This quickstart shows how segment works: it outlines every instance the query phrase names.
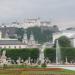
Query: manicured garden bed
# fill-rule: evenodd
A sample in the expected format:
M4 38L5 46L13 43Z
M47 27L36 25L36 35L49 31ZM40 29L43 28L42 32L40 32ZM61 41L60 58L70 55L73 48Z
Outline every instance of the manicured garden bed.
M75 71L67 70L66 70L59 68L48 68L44 67L46 68L42 68L38 66L33 66L19 65L13 65L9 66L6 66L2 68L1 66L0 71L0 75L75 75Z
M0 69L0 75L75 75L75 71L66 70L58 68L36 68L38 69L34 68L24 69L25 68L21 69L23 68L20 69L16 68L18 69L14 69L10 68L12 69Z
M17 69L17 71L63 71L65 69L57 68L28 68L24 69Z

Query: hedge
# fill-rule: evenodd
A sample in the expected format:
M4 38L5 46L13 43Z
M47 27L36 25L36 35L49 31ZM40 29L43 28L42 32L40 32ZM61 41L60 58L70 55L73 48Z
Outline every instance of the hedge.
M1 52L2 55L2 51L5 50L6 50L6 55L9 59L9 57L14 60L16 61L19 57L24 60L29 59L27 58L31 57L31 59L37 60L37 59L39 56L39 49L35 48L27 49L29 48L25 49L2 49Z
M72 62L70 61L75 62L75 48L67 47L62 47L61 50L61 58L63 59L61 59L64 63L67 56L68 62ZM44 53L45 51L45 57L48 58L53 62L55 62L56 56L56 49L54 48L49 48L45 49Z
M9 57L14 60L17 60L19 57L24 60L28 59L30 56L32 60L33 58L33 61L36 61L38 57L39 59L39 49L35 48L27 49L29 48L25 49L5 49L6 50L6 56ZM75 62L75 48L67 47L62 47L61 49L61 53L62 61L65 61L66 56L68 60L68 62L72 62L70 61ZM52 61L50 62L55 62L56 58L56 49L54 48L47 48L44 50L44 54L45 58L48 58ZM4 50L3 48L0 53L2 53L3 49Z

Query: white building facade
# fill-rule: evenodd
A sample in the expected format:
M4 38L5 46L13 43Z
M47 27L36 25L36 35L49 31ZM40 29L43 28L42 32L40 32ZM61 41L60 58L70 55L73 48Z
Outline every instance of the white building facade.
M40 20L40 18L28 18L30 19L26 19L22 21L17 22L17 21L10 23L2 24L1 27L3 26L4 28L4 26L9 27L14 27L21 28L25 28L37 26L39 27L42 26L51 26L51 22L49 21Z
M2 32L0 32L0 48L10 48L14 49L15 47L15 49L28 48L39 48L40 44L38 44L36 43L33 35L31 34L29 41L27 38L27 34L24 34L24 36L22 42L20 41L17 40L19 39L10 39L8 36L4 38L2 38Z

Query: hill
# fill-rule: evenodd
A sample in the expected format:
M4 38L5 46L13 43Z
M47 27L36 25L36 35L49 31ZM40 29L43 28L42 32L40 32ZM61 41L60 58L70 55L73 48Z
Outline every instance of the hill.
M59 31L58 27L55 25L51 27L46 26L38 27L34 26L36 27L30 27L26 29L21 28L17 28L16 32L19 38L19 40L22 40L22 38L24 34L25 30L27 32L28 40L30 37L31 31L33 33L35 40L39 42L40 43L49 42L47 41L52 41L52 33Z

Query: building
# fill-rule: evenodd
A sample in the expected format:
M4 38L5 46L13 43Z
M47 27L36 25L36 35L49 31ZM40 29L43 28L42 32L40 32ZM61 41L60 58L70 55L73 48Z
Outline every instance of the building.
M9 27L3 26L5 27L0 27L0 31L2 32L2 36L3 38L6 37L6 33L8 33L8 36L11 37L17 37L16 30L18 28L14 27Z
M65 36L69 38L71 42L71 44L74 48L75 46L75 30L64 30L62 31L58 31L60 32L53 33L53 42L54 44L55 40L62 36Z
M41 45L36 43L33 35L31 34L29 41L27 38L27 34L24 34L24 36L22 42L20 41L17 40L19 39L11 39L7 36L9 35L7 33L5 38L2 38L2 32L0 32L0 48L15 48L19 49L20 48L38 48L40 47L37 47Z
M5 23L0 26L3 27L1 26L5 27L3 26L10 27L14 27L21 28L25 28L37 26L39 27L42 26L51 26L51 22L49 21L43 21L39 19L41 18L30 18L28 19L24 19L24 21L18 21L20 22L16 21L9 23Z

